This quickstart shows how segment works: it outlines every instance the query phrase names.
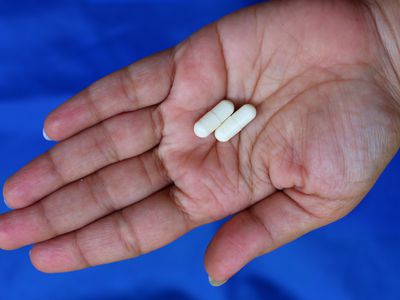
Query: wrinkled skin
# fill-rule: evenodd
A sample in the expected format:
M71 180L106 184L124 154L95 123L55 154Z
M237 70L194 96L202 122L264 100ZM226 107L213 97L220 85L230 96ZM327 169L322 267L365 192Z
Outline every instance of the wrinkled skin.
M174 240L196 226L234 215L217 233L206 252L205 263L207 271L216 282L226 281L252 259L287 243L314 229L334 221L350 212L362 199L399 148L400 140L399 105L391 87L398 84L384 75L387 65L380 59L386 55L367 8L354 1L277 1L248 8L204 28L176 47L138 62L99 81L52 112L46 120L45 129L50 138L61 142L47 153L37 158L8 180L4 187L4 196L9 206L16 209L0 217L0 248L11 250L35 242L30 258L36 267L45 272L63 272L129 258L154 250ZM217 143L213 136L201 140L193 135L193 123L223 98L232 99L237 109L246 102L255 105L258 113L256 119L237 136L227 143Z

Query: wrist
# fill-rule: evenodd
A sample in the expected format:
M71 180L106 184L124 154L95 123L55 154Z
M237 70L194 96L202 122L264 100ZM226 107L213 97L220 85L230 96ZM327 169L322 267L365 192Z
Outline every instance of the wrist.
M378 60L382 66L383 74L382 74L387 82L387 87L396 102L400 107L400 0L365 0L364 3L367 7L371 15L374 24L373 25L378 39L381 44L381 51Z

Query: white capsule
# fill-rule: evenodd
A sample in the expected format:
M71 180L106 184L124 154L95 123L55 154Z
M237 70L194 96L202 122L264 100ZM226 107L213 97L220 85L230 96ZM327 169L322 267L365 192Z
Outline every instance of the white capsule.
M215 136L218 141L223 142L227 142L238 133L253 120L256 116L256 111L255 107L249 104L247 104L242 106L242 107L226 120L223 123L215 132Z
M199 121L195 123L194 128L194 132L197 137L204 138L208 136L218 128L234 111L234 107L233 103L227 100L223 100L218 104L210 111L202 117Z

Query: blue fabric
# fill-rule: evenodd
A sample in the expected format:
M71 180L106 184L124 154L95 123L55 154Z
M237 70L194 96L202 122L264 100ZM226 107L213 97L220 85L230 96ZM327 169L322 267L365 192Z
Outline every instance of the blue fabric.
M12 252L0 251L0 299L66 299L104 300L109 299L296 299L400 299L400 218L399 183L400 155L398 155L360 206L347 217L334 224L311 233L288 245L251 263L223 287L216 289L209 286L203 267L203 255L208 242L220 224L212 224L195 230L169 246L137 259L66 274L48 275L36 271L29 262L27 248ZM42 123L46 114L69 97L97 79L140 58L175 44L206 24L232 11L255 2L250 0L217 1L213 0L92 0L80 1L64 0L50 1L28 0L12 1L0 0L0 178L2 182L16 170L51 146L41 137ZM1 213L8 209L0 203Z

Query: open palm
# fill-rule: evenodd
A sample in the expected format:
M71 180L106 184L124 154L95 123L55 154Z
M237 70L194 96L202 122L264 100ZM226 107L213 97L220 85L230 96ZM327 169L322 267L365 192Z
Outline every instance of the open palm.
M229 16L201 30L176 47L140 61L99 81L54 111L46 120L45 129L50 138L61 142L47 153L37 158L8 180L4 188L4 197L15 210L0 217L0 248L12 249L36 242L30 257L36 267L46 272L68 271L133 257L161 247L197 226L235 214L217 233L206 254L206 270L218 283L228 279L253 258L291 241L309 231L338 219L348 213L363 198L399 147L399 109L390 93L378 58L383 54L382 48L371 27L372 22L366 10L352 1L279 1L252 7ZM237 136L227 143L218 143L212 136L201 140L193 134L193 124L207 111L224 98L232 100L238 108L245 103L252 103L258 110L257 118Z

